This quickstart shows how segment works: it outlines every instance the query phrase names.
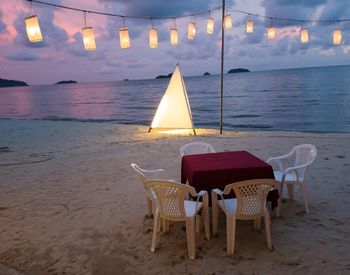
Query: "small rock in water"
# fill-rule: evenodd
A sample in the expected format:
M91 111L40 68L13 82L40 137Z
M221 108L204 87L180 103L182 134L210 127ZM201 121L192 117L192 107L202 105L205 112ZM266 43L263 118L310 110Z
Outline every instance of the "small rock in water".
M10 148L8 147L0 147L0 152L10 152Z

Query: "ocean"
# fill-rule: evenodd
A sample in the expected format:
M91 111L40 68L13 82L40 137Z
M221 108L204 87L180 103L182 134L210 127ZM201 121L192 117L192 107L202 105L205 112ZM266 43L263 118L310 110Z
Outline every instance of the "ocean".
M333 66L331 67L321 67L229 74L224 75L224 95L223 126L224 130L249 131L259 130L274 131L335 132L350 132L350 66ZM148 80L138 80L107 82L4 88L0 88L0 118L14 119L58 120L150 125L160 100L166 89L169 79L152 79ZM184 77L194 122L196 128L219 128L220 116L220 75L209 75L211 76Z

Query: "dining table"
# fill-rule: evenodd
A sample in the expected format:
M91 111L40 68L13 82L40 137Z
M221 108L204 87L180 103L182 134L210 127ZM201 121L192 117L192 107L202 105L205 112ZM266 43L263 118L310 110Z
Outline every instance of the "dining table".
M267 178L274 179L274 175L272 167L267 163L247 151L226 151L224 152L208 153L202 154L188 155L182 156L181 169L181 182L184 183L188 182L188 184L194 187L197 191L206 190L210 197L212 189L217 188L223 191L226 185L237 182L246 180ZM277 206L279 195L277 189L268 192L267 201L271 202L273 208Z

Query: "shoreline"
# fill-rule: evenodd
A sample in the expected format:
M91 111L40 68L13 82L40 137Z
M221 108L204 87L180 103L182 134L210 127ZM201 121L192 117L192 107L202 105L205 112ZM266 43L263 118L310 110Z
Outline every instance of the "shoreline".
M34 121L62 122L66 122L89 123L104 124L113 125L130 126L141 127L145 127L149 128L151 125L146 125L127 123L120 123L116 120L110 119L112 120L102 119L81 119L69 118L47 119L34 119L30 118L26 119L20 118L0 118L0 122L3 121L31 121L36 122ZM268 128L266 130L262 130L265 128L251 128L253 129L243 127L239 128L231 128L223 129L223 132L255 133L264 132L277 133L275 132L294 133L317 134L334 134L338 135L345 134L345 135L350 134L350 132L346 132L324 131L314 131L292 130L272 130ZM216 128L209 128L195 127L196 131L199 130L203 132L208 131L220 131ZM248 130L242 130L246 128Z
M217 130L197 129L197 136L176 136L152 132L147 134L148 126L56 121L0 120L0 147L7 146L11 150L0 154L0 263L31 274L158 274L197 273L210 274L255 273L259 271L263 274L300 273L334 273L345 274L350 271L349 233L350 229L349 203L350 185L350 155L348 143L350 134L327 133L323 134L296 132L271 131L249 132L225 131L221 136ZM274 249L271 253L266 249L264 232L253 232L251 223L241 222L237 223L235 257L226 256L226 231L224 215L220 215L219 236L206 242L202 231L197 239L197 258L192 261L188 259L186 237L182 223L175 223L170 229L170 235L160 234L157 249L153 254L150 250L153 220L145 217L147 211L144 190L130 166L133 161L146 169L164 168L170 178L180 181L179 146L195 140L211 143L217 151L247 150L262 159L286 153L296 144L311 143L317 146L319 156L306 173L311 214L305 214L300 192L296 187L294 201L285 200L281 218L272 218L271 232Z

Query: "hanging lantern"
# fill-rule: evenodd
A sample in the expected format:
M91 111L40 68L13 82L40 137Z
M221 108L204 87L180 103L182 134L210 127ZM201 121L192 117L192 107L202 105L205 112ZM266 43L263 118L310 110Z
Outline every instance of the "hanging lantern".
M82 33L84 46L85 50L90 51L96 50L96 46L93 29L92 27L86 27L82 28Z
M274 39L276 35L276 31L275 27L271 26L270 26L267 31L267 35L269 40L270 40Z
M176 28L172 28L171 30L170 28L170 37L171 45L177 45L178 43L178 30Z
M333 36L333 43L334 45L338 45L341 44L342 40L342 33L341 29L336 29L335 31L334 29Z
M208 34L212 34L214 29L214 19L212 18L208 18L207 21L207 32Z
M190 22L188 25L188 39L192 40L192 38L193 40L196 34L196 24L194 22Z
M128 29L129 28L123 27L119 29L119 36L120 42L120 46L122 49L129 48L130 48L131 44L130 46L130 41Z
M308 29L305 28L301 28L300 33L301 44L302 43L307 43L309 40L309 36Z
M249 19L248 21L247 19L246 26L246 33L252 33L253 31L254 25L253 20Z
M152 27L152 28L149 29L149 44L150 48L157 48L158 46L158 40L157 29L156 29Z
M27 35L30 42L39 42L43 40L38 20L38 16L34 15L25 18L26 30Z
M231 29L232 27L232 20L231 15L226 15L224 18L224 22L226 30L227 29Z

